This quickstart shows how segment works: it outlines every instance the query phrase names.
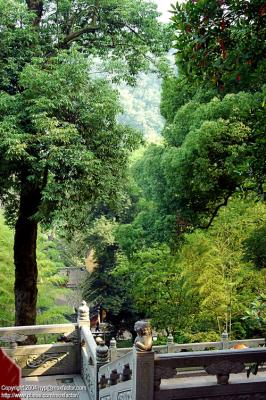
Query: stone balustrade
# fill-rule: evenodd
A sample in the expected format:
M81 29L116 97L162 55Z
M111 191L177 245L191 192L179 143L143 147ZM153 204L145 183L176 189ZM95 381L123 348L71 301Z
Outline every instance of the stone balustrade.
M56 375L61 373L70 374L78 373L80 370L80 359L78 347L78 324L55 324L53 325L46 325L0 328L0 342L10 343L10 348L5 348L6 353L11 357L22 370L22 376ZM30 335L49 335L51 334L60 334L60 337L64 339L62 343L53 343L49 344L17 346L17 342L24 341Z
M98 379L99 393L99 400L153 400L153 388L154 366L154 354L152 351L142 352L138 352L135 348L128 353L117 359L117 360L107 364L99 369Z
M248 380L246 373L239 382L236 380L229 385L231 374L238 374L246 372L246 366L255 363L261 364L266 362L266 348L248 348L239 350L221 350L192 352L173 354L159 354L155 356L154 365L154 400L181 399L211 399L215 400L230 399L260 400L265 399L266 393L266 376L262 377L258 376L256 379ZM184 385L184 370L189 369L190 385ZM202 371L201 377L196 379L191 369L200 367ZM209 375L216 375L216 381L205 379ZM164 385L161 384L164 379Z
M245 369L250 363L259 363L266 362L266 352L265 339L259 339L230 341L224 332L219 342L208 342L188 344L175 344L173 336L169 335L166 345L154 346L151 350L151 330L145 328L146 322L142 320L136 324L139 330L134 347L119 349L114 338L110 341L109 350L102 338L91 332L90 327L89 308L84 300L78 310L77 323L0 328L0 343L9 343L9 348L5 348L6 353L22 368L22 376L27 377L43 375L80 374L87 389L87 400L186 400L192 399L203 400L229 400L234 399L261 400L266 398L266 374L259 369L259 375L252 379L247 379ZM37 337L44 335L48 339L51 334L54 342L35 345L24 345L26 337L33 335ZM230 350L235 344L242 344L248 347L240 350ZM237 381L235 377L242 376L241 381ZM55 341L59 338L60 342Z
M234 345L238 344L242 344L250 348L253 348L265 346L265 338L259 338L257 339L235 340L229 340L225 342L221 341L213 342L187 343L184 344L168 343L164 345L153 345L153 351L157 354L176 353L190 351L195 351L214 350L231 349ZM112 352L110 350L110 357L111 361L118 358L131 351L133 349L129 347L127 348L116 348L116 350Z
M130 352L124 355L117 360L109 363L99 369L99 376L98 381L100 389L103 389L109 386L115 385L121 382L132 380L133 364L133 351Z

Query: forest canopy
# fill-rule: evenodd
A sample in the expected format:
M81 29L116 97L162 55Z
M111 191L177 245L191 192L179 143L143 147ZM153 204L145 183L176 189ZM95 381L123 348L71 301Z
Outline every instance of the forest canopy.
M137 132L118 123L116 117L121 110L117 93L105 79L93 79L92 59L98 58L109 59L106 68L112 73L117 72L118 77L133 83L137 73L148 68L150 61L148 54L157 57L168 49L168 32L157 20L158 14L154 3L142 1L108 0L88 0L74 1L70 0L48 1L44 0L6 1L0 0L0 135L0 199L4 206L7 220L15 224L14 250L16 325L30 325L36 322L37 282L36 244L38 223L50 223L56 218L79 227L84 218L83 209L87 212L101 202L113 208L122 194L128 155L139 144L140 136ZM78 210L76 204L82 205Z
M110 302L114 295L121 299L121 305L131 301L135 306L131 313L151 318L155 327L174 332L177 341L216 340L225 328L233 338L242 338L265 334L265 191L265 154L265 5L260 1L202 0L188 1L172 6L171 28L174 33L174 46L178 76L169 74L165 77L162 88L161 111L166 121L163 133L163 143L149 145L134 157L129 172L131 179L131 205L127 213L114 222L106 221L113 234L112 245L102 242L101 254L112 253L112 263L105 267L105 261L101 258L99 270L93 273L89 283L110 310L110 322L115 320L114 315L126 318L123 307L114 308ZM102 281L110 284L101 286Z
M266 187L265 94L265 5L259 0L242 1L228 0L189 0L172 5L171 24L159 24L156 6L152 1L106 0L0 1L1 25L0 36L0 195L7 221L15 227L14 251L16 324L34 324L36 320L37 282L36 244L38 226L58 228L56 235L68 243L67 264L82 265L85 256L93 254L94 265L83 286L83 296L92 305L99 305L106 310L106 322L110 323L114 334L124 330L133 331L134 322L140 318L149 318L156 329L172 333L177 341L200 341L217 340L225 329L232 338L258 337L265 334ZM161 125L161 119L143 110L145 117L128 127L126 118L120 118L122 110L116 85L122 81L134 85L156 60L163 74L160 110L165 120L161 141L145 145L138 129ZM157 59L166 54L172 45L175 59L174 69ZM97 62L105 73L97 75L95 68ZM152 96L142 81L138 86Z

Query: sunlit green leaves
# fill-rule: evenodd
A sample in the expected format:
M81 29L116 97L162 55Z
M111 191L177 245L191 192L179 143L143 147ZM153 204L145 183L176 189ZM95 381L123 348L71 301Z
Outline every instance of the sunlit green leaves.
M261 93L251 94L241 92L237 94L228 94L222 99L215 97L207 103L200 103L192 100L178 109L173 122L167 125L164 132L167 143L165 147L153 146L148 149L143 159L138 162L136 168L137 172L136 177L145 194L153 199L161 210L166 210L170 214L179 215L185 219L187 224L196 224L205 225L220 204L226 204L227 200L235 191L255 189L263 177L263 155L258 162L257 157L258 153L257 148L259 142L261 143L260 148L264 147L263 136L260 126L256 121L261 115L263 98Z

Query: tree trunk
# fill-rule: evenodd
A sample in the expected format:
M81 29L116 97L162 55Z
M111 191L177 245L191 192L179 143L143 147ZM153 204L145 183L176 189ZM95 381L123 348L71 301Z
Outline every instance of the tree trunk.
M15 274L15 285L14 289L15 295L15 306L16 310L15 325L19 326L24 325L34 325L36 321L37 284L37 275L38 277L36 256L37 228L38 224L37 221L32 218L38 210L41 198L41 194L39 188L33 188L30 184L22 185L18 218L15 227L14 252Z
M37 286L37 279L38 275L36 255L37 235L38 222L34 217L39 207L41 199L41 191L39 187L34 186L27 181L27 173L23 170L22 177L20 199L20 203L18 217L15 227L14 250L15 276L15 284L14 288L15 296L15 326L28 325L36 325ZM39 26L43 12L43 0L26 0L27 5L29 10L35 13L36 17L33 21L33 25L36 29ZM32 344L35 340L34 336L29 336L27 342Z
M43 12L43 0L26 0L29 10L35 12L36 16L36 17L33 21L33 26L39 26Z

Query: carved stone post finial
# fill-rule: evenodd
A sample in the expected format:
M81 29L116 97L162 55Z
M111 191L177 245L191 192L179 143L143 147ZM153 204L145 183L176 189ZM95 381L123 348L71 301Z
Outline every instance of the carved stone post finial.
M132 375L132 369L131 371L130 366L129 364L125 364L123 370L121 380L123 381L127 381L131 379Z
M172 334L169 334L168 338L167 336L167 352L169 353L173 353L174 351L174 338Z
M228 349L228 335L227 331L224 331L221 335L222 349Z
M102 339L101 341L99 340L97 344L96 353L97 364L104 364L108 362L109 360L109 350L107 346L106 346L104 341Z
M140 352L149 351L153 350L152 349L152 330L150 324L146 321L141 321L135 322L134 329L137 334L134 344L135 349Z
M120 377L120 375L117 371L117 369L113 369L111 372L109 380L110 381L110 385L112 386L117 384Z
M116 360L118 358L117 347L117 343L115 339L116 338L112 338L110 341L110 346L109 350L110 356L110 360L111 362Z
M99 389L103 389L107 387L108 380L105 375L104 373L103 375L101 375L99 382Z
M78 326L85 325L89 327L90 327L90 323L89 308L87 305L86 301L83 300L81 303L80 307L78 309Z
M113 337L110 341L110 348L116 348L117 346L117 342L115 338Z
M173 344L174 343L174 339L172 334L170 334L167 338L167 343L169 344Z

